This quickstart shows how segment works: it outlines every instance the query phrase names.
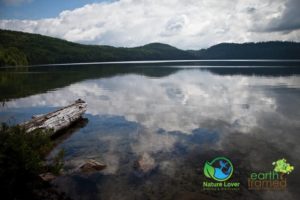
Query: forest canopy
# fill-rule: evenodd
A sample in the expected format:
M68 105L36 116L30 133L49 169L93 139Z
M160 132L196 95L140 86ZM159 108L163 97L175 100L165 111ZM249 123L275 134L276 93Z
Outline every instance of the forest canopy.
M169 45L160 43L153 43L138 47L129 48L121 47L116 47L101 45L89 45L79 44L56 38L35 34L5 30L0 30L0 66L18 66L44 64L72 63L83 62L121 61L161 60L205 59L300 59L300 43L292 42L283 42L277 41L271 42L249 43L238 44L232 43L222 43L206 49L196 50L181 50Z

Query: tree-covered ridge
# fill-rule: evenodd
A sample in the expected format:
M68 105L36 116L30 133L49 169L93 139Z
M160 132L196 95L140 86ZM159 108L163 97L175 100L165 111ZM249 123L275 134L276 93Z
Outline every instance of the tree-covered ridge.
M171 46L157 43L134 48L118 48L109 46L91 45L84 45L70 42L63 40L41 35L5 30L0 30L0 61L2 66L5 65L40 64L62 63L77 62L118 61L139 60L174 59L172 58L180 59L191 59L193 56L186 52ZM5 53L10 48L19 49L19 52L14 55L15 62L10 60L1 55L6 55ZM25 60L21 62L20 57L24 54L25 56Z
M87 45L79 44L51 37L28 33L5 30L0 30L0 66L13 65L24 65L66 63L85 62L118 61L158 60L202 59L300 59L300 43L290 42L270 42L254 43L234 44L224 43L213 46L207 49L203 49L198 51L192 50L187 51L181 50L166 44L156 43L149 44L139 47L129 48L115 47L100 45Z
M271 41L269 42L247 43L238 44L234 43L223 43L216 45L204 50L194 51L190 51L193 55L200 59L300 59L300 43L293 42Z

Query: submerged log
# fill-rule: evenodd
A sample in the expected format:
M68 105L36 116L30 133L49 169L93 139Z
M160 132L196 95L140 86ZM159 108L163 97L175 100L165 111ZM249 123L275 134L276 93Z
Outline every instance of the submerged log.
M72 104L55 111L47 114L37 115L32 117L32 120L28 121L19 125L23 126L26 130L26 132L30 132L37 129L46 130L53 130L52 134L56 133L56 132L68 127L74 122L81 118L87 109L87 103L80 99L78 99Z

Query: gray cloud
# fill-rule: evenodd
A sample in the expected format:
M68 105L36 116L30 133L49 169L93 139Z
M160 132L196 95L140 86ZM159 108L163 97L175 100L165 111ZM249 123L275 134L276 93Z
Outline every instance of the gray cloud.
M184 15L180 15L182 16L177 16L173 18L170 19L166 24L165 29L162 33L161 35L164 36L171 36L180 33L184 27L187 23L188 20L186 16Z
M299 12L300 5L300 1L298 0L289 0L285 3L285 7L283 11L280 16L276 17L272 20L270 22L267 28L267 31L288 31L299 30L300 28L300 10Z
M246 7L246 12L249 14L251 14L255 12L257 10L253 7L248 7L247 9Z

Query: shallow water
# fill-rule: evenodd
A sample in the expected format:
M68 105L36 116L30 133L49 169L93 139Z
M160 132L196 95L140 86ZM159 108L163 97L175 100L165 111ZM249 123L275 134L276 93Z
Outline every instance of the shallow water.
M72 174L61 177L54 181L55 185L74 199L242 199L298 199L299 195L300 140L300 71L298 66L262 66L240 67L234 66L216 67L176 64L166 64L138 65L130 65L42 67L30 68L26 71L1 71L1 98L3 102L0 115L0 122L16 123L29 119L31 115L48 112L68 104L79 98L84 99L88 104L88 109L84 117L89 119L85 126L75 131L62 141L52 153L65 149L66 172L73 163L79 163L88 158L96 159L106 164L107 168L102 171L91 174ZM251 172L263 172L273 170L272 162L285 157L296 169L287 178L287 188L282 191L252 191L248 189L247 180ZM242 183L238 190L230 191L204 191L202 185L203 181L210 181L203 174L204 163L218 156L224 156L231 160L234 170L231 180ZM153 161L153 169L146 173L136 168L136 161L143 155Z

